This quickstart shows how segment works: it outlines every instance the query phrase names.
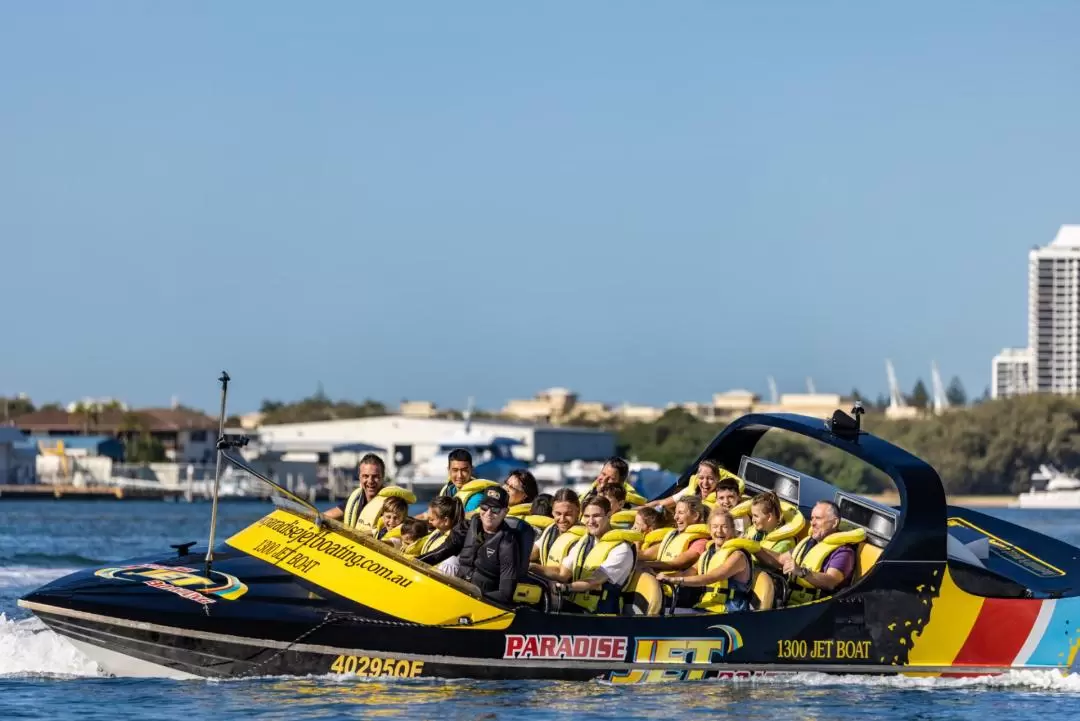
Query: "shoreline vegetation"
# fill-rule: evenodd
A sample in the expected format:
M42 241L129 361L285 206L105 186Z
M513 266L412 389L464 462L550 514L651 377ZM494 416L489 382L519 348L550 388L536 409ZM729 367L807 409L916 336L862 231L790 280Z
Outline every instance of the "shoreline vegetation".
M947 495L970 505L1004 505L1031 486L1030 475L1046 462L1068 473L1080 468L1080 398L1041 393L993 401L986 396L968 405L956 380L948 388L952 408L937 417L926 410L921 418L894 420L884 417L887 398L864 403L863 428L905 449L930 463L941 477ZM681 408L672 408L655 421L628 423L575 423L616 432L618 453L625 457L658 462L663 468L679 473L686 469L727 423L702 421ZM845 490L872 495L894 493L895 487L887 476L846 453L793 434L775 430L766 435L755 450L755 454L828 481ZM271 422L319 420L335 417L381 415L387 412L383 405L370 400L357 404L329 399L321 392L296 403L266 402ZM920 381L907 402L925 410L930 401ZM477 410L472 417L499 420L497 415ZM840 409L849 412L854 401L846 399ZM460 418L460 413L447 410L441 417ZM863 400L855 390L851 398Z
M941 476L947 496L984 497L1012 497L1031 488L1030 475L1046 462L1069 474L1080 468L1080 398L1042 393L997 400L981 399L972 404L955 403L951 409L936 417L925 410L921 418L894 420L884 417L885 399L866 404L862 427L929 462ZM610 430L617 434L617 452L624 457L657 462L661 467L681 474L727 423L703 421L681 408L672 408L653 422L566 423ZM843 489L869 495L888 493L895 490L890 478L844 452L784 431L772 430L759 443L754 454L830 482ZM315 395L293 403L266 401L263 405L264 423L298 422L387 415L391 412L384 404L369 399L361 403L331 400L320 389ZM6 399L7 418L17 425L19 413L34 410L29 399ZM924 393L915 392L909 401L924 410L928 403ZM498 415L476 410L472 417L502 420ZM440 417L461 418L459 411L445 410ZM129 440L127 451L137 455L138 447ZM853 401L846 400L840 409L849 412Z
M1031 488L1030 475L1046 462L1069 474L1080 466L1080 399L1054 395L1030 395L989 401L923 418L898 420L886 419L881 409L869 408L862 419L862 428L893 443L930 463L939 473L947 495L983 499L1012 497ZM880 471L841 451L787 432L772 430L759 442L754 454L831 482L843 489L866 494L894 493L894 483ZM673 409L654 423L629 425L619 430L622 450L628 455L656 461L668 469L681 473L724 426L700 421L684 411Z

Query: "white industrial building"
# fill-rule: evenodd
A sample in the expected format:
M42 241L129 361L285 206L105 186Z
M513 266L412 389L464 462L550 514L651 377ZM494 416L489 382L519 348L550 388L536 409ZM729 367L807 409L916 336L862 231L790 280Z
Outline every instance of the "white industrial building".
M253 447L280 453L330 453L334 448L359 443L376 447L391 471L406 465L422 463L434 456L440 444L455 439L510 438L522 443L513 449L514 456L528 462L564 463L574 460L600 460L614 455L616 447L615 432L579 427L555 427L503 421L472 420L466 433L465 422L458 420L385 415L365 418L259 426Z

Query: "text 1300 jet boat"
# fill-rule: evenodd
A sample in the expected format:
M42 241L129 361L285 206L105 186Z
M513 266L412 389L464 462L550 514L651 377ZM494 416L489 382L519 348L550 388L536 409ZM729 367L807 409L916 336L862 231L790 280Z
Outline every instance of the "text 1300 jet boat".
M854 584L832 596L803 605L783 607L783 586L757 610L724 614L668 614L655 583L641 582L627 592L624 615L591 616L557 612L558 601L537 578L522 587L534 603L503 608L483 599L475 586L445 576L368 536L321 517L316 509L275 484L276 509L213 549L212 563L185 543L176 552L73 573L29 594L19 602L113 674L187 678L339 673L391 677L602 679L615 683L691 680L754 674L816 671L833 673L979 675L1018 669L1073 669L1080 646L1080 603L1075 590L1078 548L979 512L947 505L941 481L932 467L904 450L859 429L859 407L853 417L839 411L829 420L786 414L749 414L729 424L700 455L743 477L749 493L770 490L808 516L814 502L825 498L839 505L845 528L863 530ZM820 441L860 458L890 476L899 491L899 507L890 507L838 489L827 482L754 456L755 444L772 428ZM254 474L223 438L218 448L222 459ZM668 493L688 484L694 464Z

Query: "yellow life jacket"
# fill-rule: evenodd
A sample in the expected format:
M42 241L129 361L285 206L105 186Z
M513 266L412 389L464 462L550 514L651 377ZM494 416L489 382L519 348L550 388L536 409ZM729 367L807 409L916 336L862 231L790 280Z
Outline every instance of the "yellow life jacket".
M785 501L781 501L781 516L779 525L759 539L757 531L751 524L745 531L742 537L758 541L762 548L776 552L781 553L791 550L795 543L794 540L806 526L806 519L795 505ZM744 501L732 510L732 517L745 517L750 515L750 501Z
M544 516L540 515L528 514L522 519L533 528L537 537L538 537L548 528L554 524L554 518L550 516Z
M645 535L641 544L641 549L644 550L660 543L664 540L671 529L665 527L661 528L657 528L650 531Z
M530 514L532 503L526 503L516 504L509 507L507 515L511 517L521 518L523 519Z
M343 520L344 525L361 531L374 532L382 527L382 510L387 498L392 497L402 498L408 504L416 503L416 496L405 488L394 486L383 486L375 497L368 501L360 508L361 501L364 497L364 491L362 487L355 489L350 495L346 505Z
M589 578L602 564L614 549L624 544L629 546L631 553L636 554L634 542L642 540L641 534L635 531L621 530L610 530L594 543L586 555L585 550L588 545L583 537L578 543L572 571L572 580L577 581ZM570 597L571 602L591 613L606 613L617 614L621 609L621 592L633 575L632 571L620 586L606 580L599 590L572 593Z
M554 524L544 530L540 537L539 552L541 565L555 567L559 566L572 545L585 535L585 529L583 525L576 525L564 532L560 533Z
M734 480L738 485L738 489L740 497L745 494L745 483L743 479L736 474L732 473L721 467L719 474L718 483L728 479ZM691 495L698 495L698 476L695 474L690 477L687 487ZM712 502L715 502L715 493L711 493L708 498L702 500L708 501L711 497Z
M374 534L376 539L382 541L387 542L391 539L396 538L400 538L400 534L402 526L398 525L391 529L387 530L383 526L376 530Z
M462 493L468 490L474 492L488 487L492 485L500 485L495 482L483 479L470 478L459 490L448 477L447 481L436 496L455 496L462 500L463 506L467 498L462 497Z
M711 538L707 527L704 523L688 525L684 531L680 532L675 528L667 529L656 556L657 561L671 561L686 551L690 544L697 540Z
M415 540L407 546L400 550L406 555L414 558L420 555L420 550L426 536Z
M694 607L712 613L723 613L727 611L729 602L735 601L737 605L749 608L749 582L742 583L729 578L720 580L705 587L701 597ZM744 551L750 554L756 553L760 547L759 543L742 538L733 538L725 542L718 550L713 542L699 558L696 566L698 575L703 575L723 564L733 552ZM749 570L753 579L752 556L748 556Z
M610 518L610 522L613 528L622 529L629 529L633 524L636 518L637 511L633 509L625 509L613 513Z
M842 546L853 545L863 542L866 538L865 529L856 528L852 530L835 532L809 547L810 536L801 540L792 552L792 557L796 564L813 572L820 572L830 554ZM840 587L828 592L813 586L805 579L796 577L792 586L787 606L803 604L836 592Z
M648 499L638 493L630 483L623 481L623 487L626 494L624 502L627 507L636 506L641 506L647 503ZM582 513L587 502L597 495L595 480L587 492L581 498Z
M443 545L448 540L448 534L435 530L430 533L416 540L407 548L404 551L407 555L415 557L422 555L435 550Z

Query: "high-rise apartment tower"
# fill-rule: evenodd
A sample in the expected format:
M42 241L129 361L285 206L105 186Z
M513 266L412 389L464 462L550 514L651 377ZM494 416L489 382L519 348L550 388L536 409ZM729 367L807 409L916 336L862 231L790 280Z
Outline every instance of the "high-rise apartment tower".
M1080 392L1080 225L1063 225L1050 245L1029 251L1029 349L1031 360L1030 392L1073 394Z

